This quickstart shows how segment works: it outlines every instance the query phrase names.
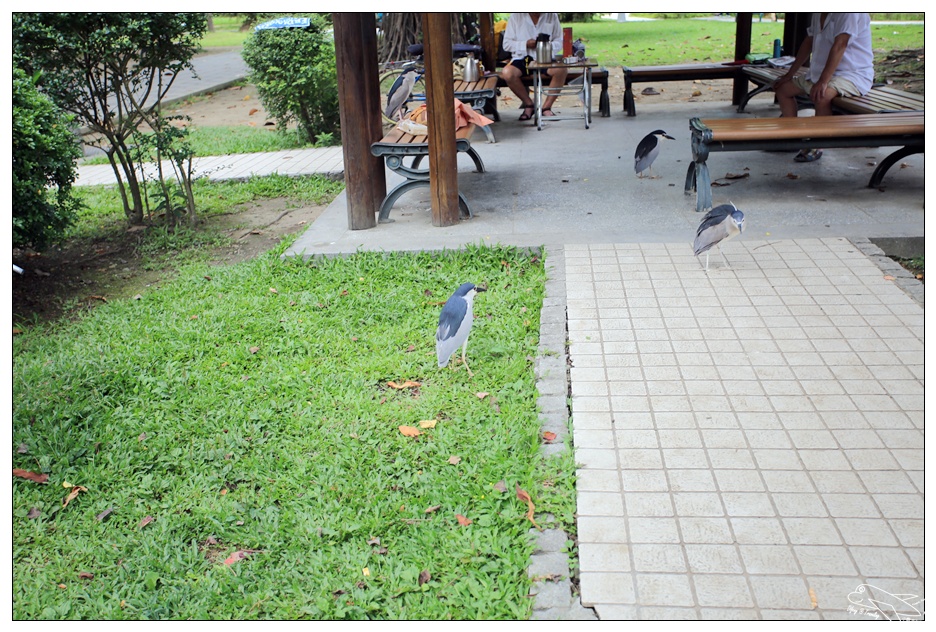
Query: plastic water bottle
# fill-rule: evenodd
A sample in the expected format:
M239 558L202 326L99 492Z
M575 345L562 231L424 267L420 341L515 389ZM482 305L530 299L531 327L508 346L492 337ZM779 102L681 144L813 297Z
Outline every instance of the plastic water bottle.
M773 58L777 58L781 57L781 39L775 39L773 46Z

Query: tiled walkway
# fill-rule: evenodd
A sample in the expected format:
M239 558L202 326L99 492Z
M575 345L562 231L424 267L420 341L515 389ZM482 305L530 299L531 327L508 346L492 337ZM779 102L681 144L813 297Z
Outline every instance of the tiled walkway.
M578 519L582 604L594 607L600 619L712 618L815 619L868 619L865 583L884 602L912 615L912 610L889 595L923 595L924 353L923 310L846 239L757 241L741 238L726 244L729 269L713 254L708 275L687 244L565 245L574 438L578 472Z

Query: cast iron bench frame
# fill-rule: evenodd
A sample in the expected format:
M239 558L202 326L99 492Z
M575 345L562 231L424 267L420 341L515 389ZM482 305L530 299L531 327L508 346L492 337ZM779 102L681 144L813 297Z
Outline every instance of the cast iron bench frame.
M906 156L924 152L924 112L896 112L842 116L736 119L701 119L697 117L690 120L692 162L688 169L685 185L685 194L697 190L696 210L700 212L712 208L711 180L706 160L711 152L769 150L797 150L807 148L852 147L901 147L879 162L867 186L874 189L879 186L889 168Z
M426 135L415 136L393 128L379 141L371 145L371 155L383 157L388 168L406 179L388 192L379 209L378 223L386 223L394 221L389 216L391 208L401 196L412 189L431 186L429 169L420 169L419 165L424 157L428 156L428 140ZM456 130L456 150L460 153L464 152L473 160L477 173L484 173L485 169L480 156L470 143L470 137L476 126L471 122L468 126ZM461 215L466 218L473 217L466 198L459 190L458 196ZM414 158L409 166L405 165L403 160L408 157Z
M629 117L636 116L636 110L633 89L633 83L640 83L678 81L688 81L700 79L733 79L739 77L743 66L732 62L714 62L710 63L634 67L622 66L625 80L625 89L623 107Z

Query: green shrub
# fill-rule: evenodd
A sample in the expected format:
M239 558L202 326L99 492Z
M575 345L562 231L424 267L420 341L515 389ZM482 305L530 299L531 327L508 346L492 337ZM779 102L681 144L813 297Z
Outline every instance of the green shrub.
M336 134L340 127L334 44L330 26L322 15L308 14L311 22L308 28L285 28L254 31L244 43L243 57L251 71L250 82L256 86L263 105L276 120L281 129L294 122L312 144L323 134Z
M65 230L74 220L79 203L72 195L71 186L77 176L77 160L81 155L81 150L69 128L70 117L63 112L46 96L37 91L35 78L31 78L21 69L15 67L13 83L13 131L12 135L13 183L12 215L13 221L13 246L31 246L40 248L62 236Z

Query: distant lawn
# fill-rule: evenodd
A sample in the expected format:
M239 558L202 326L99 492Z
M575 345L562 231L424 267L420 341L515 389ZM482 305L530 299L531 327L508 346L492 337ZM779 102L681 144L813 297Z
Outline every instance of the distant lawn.
M736 24L732 21L685 19L668 19L664 20L622 22L607 20L571 24L574 38L581 37L586 45L586 53L606 67L653 65L729 60L734 58L735 34ZM885 51L924 48L924 25L888 25L872 25L873 45L876 51ZM752 30L752 52L772 53L774 39L783 39L783 22L759 21L755 17Z

